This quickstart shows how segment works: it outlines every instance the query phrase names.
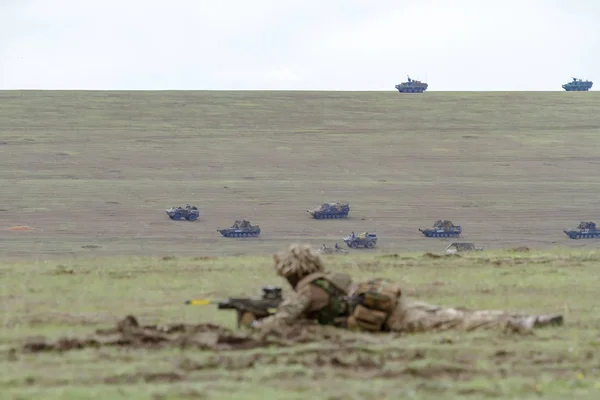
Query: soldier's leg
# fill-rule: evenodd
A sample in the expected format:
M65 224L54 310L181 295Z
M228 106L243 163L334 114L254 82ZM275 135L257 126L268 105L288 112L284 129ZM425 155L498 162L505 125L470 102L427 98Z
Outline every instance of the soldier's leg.
M390 330L409 333L455 329L466 330L497 327L501 327L505 326L509 316L501 311L467 311L462 309L438 306L412 300L403 299L395 311L390 318L389 325Z
M562 324L562 316L530 316L518 313L510 313L499 310L468 310L460 308L443 307L407 299L402 299L396 310L389 319L388 328L393 331L412 333L430 331L437 331L453 329L469 331L479 329L502 329L506 328L517 329L530 329L540 326L554 324Z

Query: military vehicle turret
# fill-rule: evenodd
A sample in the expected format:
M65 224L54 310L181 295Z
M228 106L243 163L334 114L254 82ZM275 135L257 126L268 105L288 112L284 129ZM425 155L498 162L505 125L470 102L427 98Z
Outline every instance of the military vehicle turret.
M198 218L199 214L197 207L187 204L185 208L181 207L172 207L166 210L167 215L173 220L180 220L183 218L190 221L194 221Z
M427 237L458 237L462 232L461 226L455 225L449 220L439 220L434 223L433 228L422 229L418 229Z
M584 80L578 79L573 77L571 82L562 85L562 88L566 91L589 91L593 85L593 82L588 80L582 81Z
M328 219L347 218L349 211L349 204L336 202L337 203L325 203L320 206L313 209L306 210L316 219Z
M228 228L217 230L225 237L255 237L259 235L261 231L259 225L251 225L250 221L244 220L236 220L232 226Z
M365 247L370 249L375 247L378 239L375 233L364 232L358 235L353 232L348 236L344 238L343 237L343 241L350 247L355 249L361 247Z
M416 80L411 79L408 75L408 81L395 85L395 88L401 93L422 93L427 90L429 84Z
M576 229L568 230L563 230L566 235L571 239L589 239L600 238L600 230L596 228L596 223L592 222L588 222L582 221Z

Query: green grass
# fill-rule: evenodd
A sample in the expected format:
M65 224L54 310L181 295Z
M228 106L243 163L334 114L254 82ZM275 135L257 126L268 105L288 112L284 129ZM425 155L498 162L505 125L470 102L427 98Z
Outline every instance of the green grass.
M142 324L217 323L235 330L234 313L212 308L183 306L184 299L204 297L218 298L257 294L262 284L285 284L274 274L271 257L227 257L211 259L175 258L165 260L158 258L79 259L70 261L4 264L1 268L3 316L0 339L5 370L0 379L0 391L19 398L67 399L72 398L195 398L202 395L209 399L242 398L374 398L478 398L487 396L509 398L558 398L562 397L595 398L600 392L598 365L600 344L597 299L600 253L593 251L558 251L518 253L500 251L435 258L422 254L325 256L327 268L350 273L356 280L380 275L402 283L405 295L437 304L485 309L503 309L536 313L561 312L566 316L565 327L539 330L533 336L512 335L500 332L447 332L398 337L383 335L367 340L361 334L345 344L327 341L281 349L261 349L215 353L190 349L130 350L110 348L75 350L64 353L25 353L17 349L28 336L43 335L52 341L62 336L83 337L100 328L110 327L127 314L135 315Z

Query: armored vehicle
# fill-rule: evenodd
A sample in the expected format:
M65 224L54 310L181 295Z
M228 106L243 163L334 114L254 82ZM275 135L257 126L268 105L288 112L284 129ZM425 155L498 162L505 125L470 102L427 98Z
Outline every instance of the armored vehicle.
M321 247L318 252L322 254L332 254L337 253L348 254L348 251L339 247L337 243L336 243L334 247L334 248L329 247L324 244Z
M337 203L325 203L320 206L315 208L311 210L306 210L316 219L329 219L344 218L348 216L349 210L349 204L336 202Z
M342 239L349 247L354 248L362 247L371 248L375 248L377 241L377 235L374 233L364 232L358 235L353 232L348 236Z
M600 238L600 230L598 230L595 223L590 221L591 222L584 222L582 221L576 229L568 230L570 231L564 230L564 231L570 239L587 239Z
M434 223L433 228L422 229L418 229L427 237L458 237L462 232L461 226L455 225L449 220L439 220Z
M593 82L588 80L582 81L584 80L579 79L575 79L574 76L572 81L562 85L562 88L566 91L589 91L593 85Z
M417 80L412 80L408 75L408 81L395 85L395 88L401 93L423 93L428 88L428 84Z
M186 219L190 221L194 221L198 218L199 214L197 207L187 204L185 208L181 207L172 207L166 210L167 215L173 220L181 220L182 218Z
M451 244L445 249L445 253L449 254L453 254L459 252L481 251L484 249L476 246L472 243L456 242Z
M259 235L261 231L259 225L251 225L250 221L244 220L236 220L232 226L228 228L217 230L225 237L255 237Z

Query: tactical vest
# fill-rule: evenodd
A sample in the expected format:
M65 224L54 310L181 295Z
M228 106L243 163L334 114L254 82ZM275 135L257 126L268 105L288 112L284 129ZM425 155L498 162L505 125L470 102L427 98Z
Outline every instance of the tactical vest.
M303 287L309 284L314 284L326 291L329 298L328 304L316 313L316 318L319 324L324 325L338 325L342 319L345 325L345 319L349 314L349 306L345 298L347 295L351 280L349 275L341 273L330 274L320 273L314 273L302 279L296 286L296 290L300 290Z

